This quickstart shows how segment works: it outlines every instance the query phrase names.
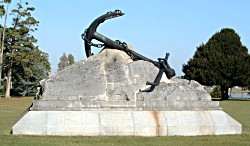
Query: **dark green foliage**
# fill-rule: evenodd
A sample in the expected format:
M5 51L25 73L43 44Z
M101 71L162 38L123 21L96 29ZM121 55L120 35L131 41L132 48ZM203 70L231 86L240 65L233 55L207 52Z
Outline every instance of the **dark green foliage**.
M226 28L216 33L210 38L206 44L201 44L197 49L194 55L194 57L189 60L188 63L183 65L183 71L185 74L184 78L191 80L195 80L199 82L204 85L210 86L215 85L221 85L221 94L223 99L228 99L228 88L235 86L246 86L250 84L250 61L248 51L246 47L242 46L239 35L232 29Z
M0 1L0 16L1 18L4 14L5 16L6 10L4 4L10 4L11 2L11 0L2 0L4 1Z
M3 72L2 77L9 77L9 72L11 72L12 87L11 94L14 95L33 95L36 91L36 87L41 79L46 78L50 71L50 64L48 61L48 55L40 50L36 45L37 40L32 34L37 28L39 22L35 18L30 15L36 9L32 7L28 7L28 3L24 2L25 3L17 3L17 8L11 11L12 21L12 25L13 26L6 28L6 35L4 45L4 51Z
M28 96L35 95L35 94L37 91L37 86L39 85L39 81L45 78L47 78L50 72L50 64L48 61L48 54L40 51L41 50L37 50L36 54L31 55L34 57L33 60L29 60L32 62L25 65L26 67L17 66L13 66L13 68L20 68L18 69L20 70L15 70L13 69L12 82L13 82L12 95L17 95Z
M71 54L67 55L69 56L67 57L66 53L63 53L63 56L61 56L60 61L58 65L58 71L62 70L70 65L74 64L75 63L74 58L75 57Z
M68 57L68 64L71 65L75 63L74 58L75 57L71 54L69 54Z
M5 13L4 5L0 5L0 17L2 17Z
M221 87L220 86L216 86L211 93L210 92L211 97L216 98L222 98L221 91Z

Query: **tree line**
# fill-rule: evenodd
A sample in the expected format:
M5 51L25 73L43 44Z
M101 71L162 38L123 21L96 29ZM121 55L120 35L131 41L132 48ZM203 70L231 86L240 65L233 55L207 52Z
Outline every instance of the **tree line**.
M9 12L9 7L12 2L11 0L4 0L0 2L0 17L4 20L3 24L0 24L1 43L0 60L0 70L1 84L0 86L1 90L1 94L5 94L5 97L9 97L12 95L20 95L25 96L30 95L34 95L40 80L47 77L49 74L51 69L50 64L48 60L48 54L40 50L38 46L36 45L37 41L33 34L37 30L39 22L32 15L36 8L29 6L28 1L19 0L19 2L15 3L16 6L11 10ZM7 26L7 20L11 21L11 25Z
M32 14L35 10L35 8L29 5L27 1L22 0L18 0L18 2L10 0L2 0L0 3L0 18L4 21L0 26L0 90L0 94L6 97L15 96L29 96L34 95L37 91L37 86L39 86L39 81L45 78L47 78L51 71L51 66L49 62L49 55L41 50L36 44L38 40L33 36L34 32L38 30L39 21L32 16ZM74 56L70 53L67 57L65 52L60 59L58 66L58 70L61 70L74 63ZM15 7L11 10L9 10L10 4L15 5ZM10 22L11 25L7 26L7 21Z

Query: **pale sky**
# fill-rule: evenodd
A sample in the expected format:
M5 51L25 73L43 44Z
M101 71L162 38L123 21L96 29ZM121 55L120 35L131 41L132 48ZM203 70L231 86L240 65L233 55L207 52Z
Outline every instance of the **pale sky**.
M40 23L35 36L38 40L39 48L45 52L49 53L49 58L52 65L52 72L56 72L59 59L64 53L72 53L76 61L86 59L83 42L81 35L93 20L109 11L118 9L125 13L124 16L106 21L98 27L98 32L114 40L120 40L132 45L135 51L156 61L158 57L164 57L166 52L170 52L169 62L170 66L175 69L178 76L183 75L182 70L182 64L186 63L193 56L197 46L202 43L206 43L211 36L223 28L233 28L241 37L242 42L249 50L250 46L250 0L211 0L207 1L195 0L132 0L123 1L111 0L74 0L70 1L58 0L34 0L30 2L30 6L34 6L36 9L33 15ZM101 49L94 49L95 54Z

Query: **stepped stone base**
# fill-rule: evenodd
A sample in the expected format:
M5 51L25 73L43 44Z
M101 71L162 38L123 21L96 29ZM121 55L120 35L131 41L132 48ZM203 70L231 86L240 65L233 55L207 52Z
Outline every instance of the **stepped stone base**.
M220 110L210 110L208 111L30 111L19 121L13 126L13 134L18 135L18 134L33 135L49 135L72 136L170 136L179 135L184 136L207 135L237 134L241 134L242 129L241 124L236 121L224 112Z
M33 101L33 105L31 108L32 111L95 111L110 110L115 111L120 110L125 111L123 110L148 111L170 111L195 110L193 111L202 110L220 110L223 108L219 107L219 102L213 101L100 101L70 100L57 101L39 100L35 100Z
M149 62L140 60L134 61L124 52L112 49L104 49L102 52L85 60L76 63L63 70L51 75L48 79L41 81L39 91L29 112L13 126L13 134L42 135L51 135L72 136L76 135L85 136L164 136L181 135L185 136L206 135L235 134L240 134L242 129L240 124L220 109L219 101L211 101L211 97L198 82L175 78L168 80L164 74L161 81L158 86L150 86L146 85L147 81L154 81L159 69Z

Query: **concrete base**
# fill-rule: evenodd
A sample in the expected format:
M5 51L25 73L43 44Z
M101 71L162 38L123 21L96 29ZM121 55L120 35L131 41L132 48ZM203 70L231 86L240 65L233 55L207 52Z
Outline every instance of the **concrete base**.
M236 121L224 112L220 110L211 110L207 111L30 111L13 126L13 134L18 135L18 134L35 135L50 135L73 136L79 135L84 136L171 136L178 135L185 136L208 135L237 134L241 134L242 130L241 124Z

